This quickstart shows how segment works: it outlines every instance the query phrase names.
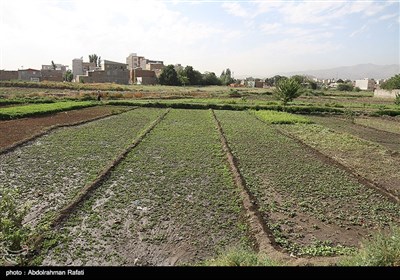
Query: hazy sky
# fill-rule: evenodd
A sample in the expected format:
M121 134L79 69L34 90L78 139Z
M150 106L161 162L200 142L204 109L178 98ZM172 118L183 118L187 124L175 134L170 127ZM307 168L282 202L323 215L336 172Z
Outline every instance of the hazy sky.
M236 77L247 75L266 77L282 72L330 68L364 63L391 64L399 63L400 0L390 1L214 1L87 0L0 0L0 69L36 68L40 69L42 64L59 63L71 66L72 59L82 57L87 61L89 54L95 53L103 59L123 62L132 51L150 59L163 60L165 64L191 65L200 72L211 71L219 75L224 68L230 68Z

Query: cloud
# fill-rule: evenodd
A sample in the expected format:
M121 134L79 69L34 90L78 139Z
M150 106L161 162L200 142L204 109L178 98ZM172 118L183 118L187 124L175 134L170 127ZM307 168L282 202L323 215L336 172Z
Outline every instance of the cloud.
M385 20L397 17L400 19L399 16L400 15L395 13L393 14L389 14L383 15L378 18L378 20Z
M365 23L362 27L352 32L349 36L349 37L353 37L365 31L367 27L367 26Z
M266 24L262 24L260 27L263 32L263 33L268 34L275 34L279 32L279 28L281 27L281 24L277 23L271 23L273 24L264 23Z
M228 13L235 16L240 17L246 18L250 17L250 12L246 11L239 3L233 2L226 2L222 4L222 8Z
M19 65L38 67L42 64L46 64L53 60L57 63L71 65L72 59L83 56L86 60L88 54L96 53L104 59L124 62L129 53L134 52L152 59L162 59L170 63L176 63L176 57L189 57L203 54L196 53L196 47L204 42L214 42L231 40L240 36L240 31L233 32L222 25L211 24L206 21L196 21L173 9L173 5L159 1L141 1L113 0L112 5L107 1L82 0L54 1L14 0L2 3L1 15L2 19L2 35L0 61L0 68L14 68Z

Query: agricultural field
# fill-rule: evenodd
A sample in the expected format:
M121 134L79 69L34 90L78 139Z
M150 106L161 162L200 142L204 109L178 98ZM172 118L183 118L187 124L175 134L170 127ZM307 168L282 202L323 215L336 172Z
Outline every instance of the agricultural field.
M265 222L272 233L276 242L294 255L322 255L345 254L357 247L361 238L368 235L371 231L387 227L392 223L400 223L400 206L383 196L378 192L359 183L357 179L292 139L281 134L272 126L258 120L252 115L246 112L216 111L216 116L220 121L229 144L234 154L237 158L238 164L249 190L254 196L260 212ZM308 126L313 124L298 124L302 126Z
M75 102L73 101L65 102L50 103L40 104L33 104L0 108L0 119L4 120L13 119L32 116L42 115L57 112L70 110L88 107L97 105L96 104L88 101Z
M45 225L54 214L55 210L60 209L72 199L83 186L94 179L100 171L133 141L138 133L158 117L164 111L160 109L138 109L78 126L58 129L18 148L11 152L0 155L0 187L8 189L19 189L21 195L17 200L21 205L28 201L31 205L29 212L25 219L26 224L34 227L39 224Z
M285 106L274 99L268 89L230 89L226 87L159 87L102 85L101 89L93 85L67 85L63 90L55 83L43 88L26 88L0 87L1 120L0 125L0 191L17 190L15 198L17 209L28 203L28 211L22 223L31 230L29 263L35 265L111 266L212 265L214 260L231 263L227 258L249 257L255 263L271 265L338 264L337 260L357 252L364 238L371 238L378 232L386 233L400 225L400 166L399 117L370 117L391 110L395 116L400 109L387 100L373 99L371 93L310 92ZM265 237L276 254L268 255L260 240ZM98 89L103 101L94 101Z
M292 126L287 126L281 127L282 130L295 137L346 167L350 169L355 174L360 175L373 183L387 193L399 198L400 194L400 158L398 152L389 149L377 143L362 139L346 132L339 132L318 124L313 124L307 125L301 124L297 124Z
M358 137L381 145L390 150L400 152L400 123L390 118L391 119L376 117L359 117L351 118L340 116L335 117L331 116L311 116L308 118L316 123L336 131L351 134Z
M14 145L25 141L42 134L52 129L62 126L69 126L105 117L114 114L118 114L128 110L134 109L136 107L110 106L95 106L81 109L71 110L45 115L41 115L34 118L23 118L12 120L0 121L0 152Z
M50 249L42 263L46 265L175 265L195 262L215 256L218 252L239 246L248 246L247 227L244 222L240 198L231 178L225 157L221 147L218 133L208 110L172 110L166 117L124 160L80 208L76 210L54 237L58 245Z

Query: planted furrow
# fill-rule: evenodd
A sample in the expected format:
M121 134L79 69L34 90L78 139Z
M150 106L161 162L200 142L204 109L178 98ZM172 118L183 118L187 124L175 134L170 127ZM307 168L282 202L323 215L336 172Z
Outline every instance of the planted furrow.
M361 238L369 235L374 230L387 228L390 223L400 223L400 209L398 205L390 201L374 190L367 189L345 171L329 164L303 148L299 143L277 132L273 126L262 122L246 112L214 111L221 124L226 138L249 190L256 199L257 205L264 221L272 232L277 243L290 252L297 255L325 256L348 253L358 246Z
M243 222L241 202L238 189L233 184L211 113L203 110L177 110L173 109L134 150L128 153L122 162L111 172L109 177L70 215L48 243L48 252L43 251L43 265L171 265L201 261L229 248L239 246L248 246L247 227Z
M378 144L364 140L350 134L337 132L320 125L307 125L298 124L291 126L282 126L281 129L287 133L300 140L311 147L317 150L348 168L354 173L368 180L398 201L400 197L400 157L391 151Z
M73 127L59 129L43 136L9 153L0 155L0 188L18 188L21 194L18 200L22 204L26 202L31 203L31 208L25 220L28 225L35 226L40 222L44 227L54 218L55 213L69 203L86 184L94 180L107 164L128 147L141 131L164 112L164 110L150 109L137 109L119 115Z
M117 113L112 113L105 115L96 117L89 119L71 123L65 124L59 124L48 127L44 129L40 132L30 136L24 139L14 143L14 144L5 148L1 149L0 150L0 155L5 154L14 150L17 149L17 148L37 139L38 138L43 136L57 129L61 128L72 127L81 125L95 121L107 118L111 116L112 115L120 114L126 111L133 110L137 108L138 107L132 107L134 108L124 109L124 111L120 111Z

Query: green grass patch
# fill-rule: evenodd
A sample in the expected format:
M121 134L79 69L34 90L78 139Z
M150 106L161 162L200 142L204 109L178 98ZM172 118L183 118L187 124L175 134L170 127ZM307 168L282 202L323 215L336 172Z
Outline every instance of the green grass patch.
M357 253L350 257L344 259L340 264L344 266L400 266L400 226L393 226L389 233L385 233L379 232L375 234L372 238L368 240L364 240L361 249Z
M275 111L267 110L253 111L249 111L260 119L268 123L273 124L284 124L305 123L312 123L312 121L306 117L302 116L295 115L290 113L284 112Z
M272 260L263 254L258 254L254 252L247 249L243 249L232 249L226 252L221 254L213 259L207 260L198 264L198 265L203 266L283 266L284 264Z
M4 120L11 119L33 116L41 115L58 112L69 110L78 109L92 106L96 106L97 104L92 102L86 101L78 102L70 101L65 102L61 102L45 104L34 104L18 106L4 108L0 108L0 119Z

